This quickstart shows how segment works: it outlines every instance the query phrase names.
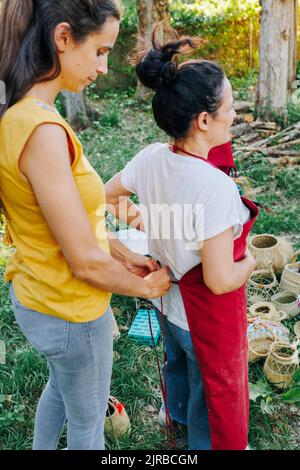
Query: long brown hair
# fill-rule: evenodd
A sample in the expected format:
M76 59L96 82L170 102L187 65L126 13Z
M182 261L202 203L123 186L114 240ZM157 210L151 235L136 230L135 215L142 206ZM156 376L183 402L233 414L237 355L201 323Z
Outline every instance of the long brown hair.
M0 81L4 82L6 89L6 102L0 106L0 120L6 110L22 98L33 85L42 81L55 79L60 74L60 65L54 42L53 32L58 23L65 22L70 23L72 35L75 41L79 43L84 41L91 32L98 31L109 17L113 17L120 21L120 11L115 0L4 0L0 17Z

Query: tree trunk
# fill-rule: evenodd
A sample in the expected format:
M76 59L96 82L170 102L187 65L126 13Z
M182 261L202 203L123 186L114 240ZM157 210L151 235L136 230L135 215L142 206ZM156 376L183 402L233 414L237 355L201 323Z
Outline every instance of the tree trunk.
M276 115L286 118L287 114L289 57L289 38L291 31L291 21L295 20L293 15L295 0L261 0L262 10L260 32L260 71L257 98L257 114L264 119L272 119Z
M90 122L87 113L85 99L83 92L79 93L71 93L64 90L63 94L65 101L65 106L67 115L67 119L72 128L76 131L81 130L90 126Z
M138 28L138 37L145 39L146 43L151 43L152 32L155 24L162 21L166 24L169 24L170 19L169 0L137 0ZM139 81L138 83L136 97L140 100L145 100L149 94L149 90L144 87ZM161 36L161 39L163 39L163 29L162 27L160 32Z
M292 15L290 25L289 49L289 57L288 80L288 91L293 92L295 88L296 73L297 65L297 44L298 22L298 0L294 0L293 12Z

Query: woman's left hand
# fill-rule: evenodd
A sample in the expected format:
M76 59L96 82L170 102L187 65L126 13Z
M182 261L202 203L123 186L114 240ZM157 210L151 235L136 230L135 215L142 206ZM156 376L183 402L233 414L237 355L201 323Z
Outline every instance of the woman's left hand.
M151 273L152 272L157 271L160 267L157 261L151 258L141 255L136 254L131 257L126 262L126 266L127 270L136 275L140 277L144 277Z

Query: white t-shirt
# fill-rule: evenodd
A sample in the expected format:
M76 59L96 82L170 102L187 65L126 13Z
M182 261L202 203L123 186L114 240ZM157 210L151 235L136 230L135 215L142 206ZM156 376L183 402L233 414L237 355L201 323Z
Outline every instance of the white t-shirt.
M233 226L235 239L241 235L243 224L249 219L250 213L248 208L243 204L236 185L233 180L224 173L203 160L174 153L170 150L168 144L155 143L142 150L125 167L121 176L121 183L127 189L138 196L149 245L149 252L151 256L170 268L172 278L178 280L185 274L201 262L200 251L202 242L219 234ZM181 293L178 286L174 284L172 288L163 299L164 312L172 323L184 329L189 330ZM160 299L152 301L160 310Z

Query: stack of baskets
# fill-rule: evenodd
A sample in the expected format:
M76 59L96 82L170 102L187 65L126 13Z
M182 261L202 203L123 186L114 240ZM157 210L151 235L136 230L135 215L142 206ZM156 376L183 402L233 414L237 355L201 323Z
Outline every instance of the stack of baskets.
M268 356L272 343L279 341L285 342L289 343L290 338L290 334L289 329L277 322L270 320L265 320L257 317L249 321L248 330L249 362L255 362L265 358Z
M300 313L300 263L296 258L300 254L300 250L294 252L290 243L284 238L268 234L254 235L249 241L249 249L256 261L256 269L250 276L247 286L248 302L251 304L262 301L273 302L277 310L286 312L288 318L292 318ZM277 280L281 276L280 284Z
M282 325L281 321L293 318L300 314L300 262L296 262L300 251L294 253L291 244L284 239L267 234L253 236L249 242L249 249L256 260L257 270L252 273L247 284L248 306L248 328L249 362L254 362L264 359L263 371L269 382L282 389L290 386L293 374L299 366L299 357L297 347L299 340L291 341L291 335L289 329Z

